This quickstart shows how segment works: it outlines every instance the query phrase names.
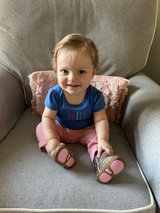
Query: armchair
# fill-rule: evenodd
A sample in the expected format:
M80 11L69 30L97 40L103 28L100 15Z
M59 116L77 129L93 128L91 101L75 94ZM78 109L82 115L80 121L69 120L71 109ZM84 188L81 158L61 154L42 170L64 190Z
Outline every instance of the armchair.
M158 0L93 0L50 0L46 1L42 0L0 0L0 142L0 212L72 212L113 212L123 212L160 213L160 157L159 152L160 130L160 87L148 77L141 72L147 61L149 52L154 36L157 14ZM36 125L41 121L41 116L32 114L31 100L32 96L28 76L35 71L52 70L51 53L56 43L66 35L75 32L80 33L92 39L95 43L99 51L100 63L100 75L118 76L126 78L130 81L129 90L122 108L120 123L110 122L110 141L116 153L124 157L127 163L124 171L107 184L99 184L95 178L95 171L86 152L86 148L78 144L69 146L75 154L77 161L73 169L67 170L58 165L45 153L39 151L35 132Z

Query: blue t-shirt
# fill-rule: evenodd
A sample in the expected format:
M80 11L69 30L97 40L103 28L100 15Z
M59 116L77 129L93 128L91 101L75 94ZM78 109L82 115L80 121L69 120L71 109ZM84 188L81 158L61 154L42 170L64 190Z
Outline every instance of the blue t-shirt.
M58 84L50 89L49 90L45 100L45 106L50 109L53 110L57 111L57 115L56 120L63 126L70 129L76 129L76 130L85 128L93 124L94 123L93 116L93 112L97 112L101 110L105 107L105 103L102 92L90 85L88 88L83 101L78 105L73 105L69 103L68 102L63 92L63 90Z

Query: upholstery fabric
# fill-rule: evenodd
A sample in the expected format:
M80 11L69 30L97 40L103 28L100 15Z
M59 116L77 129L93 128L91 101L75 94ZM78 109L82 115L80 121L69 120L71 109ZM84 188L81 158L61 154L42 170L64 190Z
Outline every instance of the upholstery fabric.
M92 79L91 84L101 91L102 91L105 101L106 105L105 109L108 116L109 121L116 122L120 123L121 112L122 106L128 91L129 80L126 79L121 77L103 76L97 75ZM42 115L44 108L44 103L46 95L47 95L48 89L56 85L57 83L56 75L57 74L52 71L42 71L38 72L35 72L29 75L31 91L32 91L32 98L31 103L33 111L33 114L38 114Z
M154 8L156 9L156 1L146 0L145 1L139 0L125 0L121 1L117 0L109 0L105 1L93 0L95 1L87 0L75 0L47 0L49 1L39 0L36 1L32 0L16 0L12 1L8 0L1 0L0 24L1 28L0 33L0 41L1 49L0 53L1 63L3 67L21 81L25 89L27 105L30 105L31 93L28 82L28 75L34 71L43 70L51 70L51 52L54 48L55 44L59 41L66 35L73 32L80 33L92 39L95 43L99 51L100 61L100 74L127 77L137 72L145 65L152 39L155 26L155 20L156 14Z
M0 100L2 108L1 106L0 109L0 141L2 141L13 127L22 114L25 108L25 102L23 90L19 81L13 76L9 73L2 69L0 69Z
M160 133L159 129L160 121L160 115L159 111L160 107L160 86L158 85L149 78L142 73L138 73L130 78L130 82L129 93L123 106L122 120L121 121L124 133L132 149L135 154L135 156L143 169L144 174L148 177L149 183L153 190L158 202L160 207L160 192L157 186L159 185L160 175L159 170L160 172L160 158L159 151ZM136 134L132 133L134 127ZM160 208L156 210L158 213L160 212ZM157 179L153 181L154 177Z
M36 125L40 122L41 117L37 115L32 116L31 108L27 108L21 117L13 131L11 132L9 137L5 139L1 145L0 154L0 206L0 212L4 210L14 212L14 208L17 208L20 212L24 212L25 207L27 212L69 212L67 213L74 212L74 213L81 212L109 212L118 212L125 213L130 212L154 213L154 203L152 195L144 179L130 150L129 146L126 146L126 141L122 133L121 128L118 123L110 123L110 141L114 148L114 152L124 157L127 163L125 170L111 181L109 184L101 184L96 181L96 172L95 168L92 164L86 149L86 147L79 144L66 144L73 151L76 158L76 163L74 167L70 169L65 169L57 164L44 152L40 152L38 148L38 143L35 134Z

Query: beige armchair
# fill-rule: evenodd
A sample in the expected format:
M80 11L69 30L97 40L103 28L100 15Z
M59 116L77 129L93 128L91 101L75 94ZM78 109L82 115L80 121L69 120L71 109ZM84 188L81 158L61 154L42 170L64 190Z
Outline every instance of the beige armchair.
M107 212L123 212L160 213L160 130L160 87L140 71L146 63L154 35L157 13L157 0L71 0L0 0L0 142L0 212L82 212L94 212L98 213ZM124 103L120 123L110 122L110 141L116 153L124 157L127 163L124 171L107 184L99 184L95 178L95 170L88 157L86 148L78 144L70 145L77 159L75 166L68 171L58 165L45 153L39 151L35 132L36 125L41 121L41 116L33 115L30 101L32 97L28 76L35 71L52 70L51 53L56 43L66 35L73 32L77 32L91 38L98 47L100 59L100 75L120 76L130 80L129 91Z

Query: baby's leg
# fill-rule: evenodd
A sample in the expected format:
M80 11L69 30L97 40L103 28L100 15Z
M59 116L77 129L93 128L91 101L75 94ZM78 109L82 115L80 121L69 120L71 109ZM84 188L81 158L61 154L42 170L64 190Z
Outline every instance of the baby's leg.
M88 152L90 156L91 160L96 168L96 180L102 183L106 183L111 180L114 176L118 174L124 169L125 165L125 160L119 156L118 155L114 155L110 156L104 151L100 157L97 157L98 143L97 137L94 128L93 128L89 127L91 128L87 128L82 132L80 141L83 145L87 145L88 149Z
M46 151L45 147L46 145L47 144L45 139L44 136L42 129L42 123L39 123L36 128L36 135L39 143L38 144L40 150L42 151Z
M94 160L95 154L97 153L98 147L98 141L94 125L91 126L86 128L82 130L81 131L79 142L83 145L86 145L88 149L88 152L90 156L92 163L95 163L93 162Z
M42 129L42 122L38 124L36 128L36 135L39 143L38 144L41 151L48 151L47 146L48 145L45 139ZM60 141L60 136L62 133L61 126L56 120L56 128L60 131L57 131L57 139L55 139L56 145L55 143L54 149L56 149L56 148L60 143L61 139Z
M57 163L66 168L68 168L72 167L75 163L75 159L72 152L69 149L64 143L60 143L60 142L58 144L54 149L53 151L49 153L48 151L50 144L47 144L46 139L45 141L44 135L42 129L42 123L37 124L36 133L39 144L38 144L41 151L47 151L48 153ZM62 129L61 125L56 121L56 126L58 130L57 132L57 136L58 140L56 141L60 141L60 135L58 135L62 133L61 129ZM63 132L64 134L64 129Z

